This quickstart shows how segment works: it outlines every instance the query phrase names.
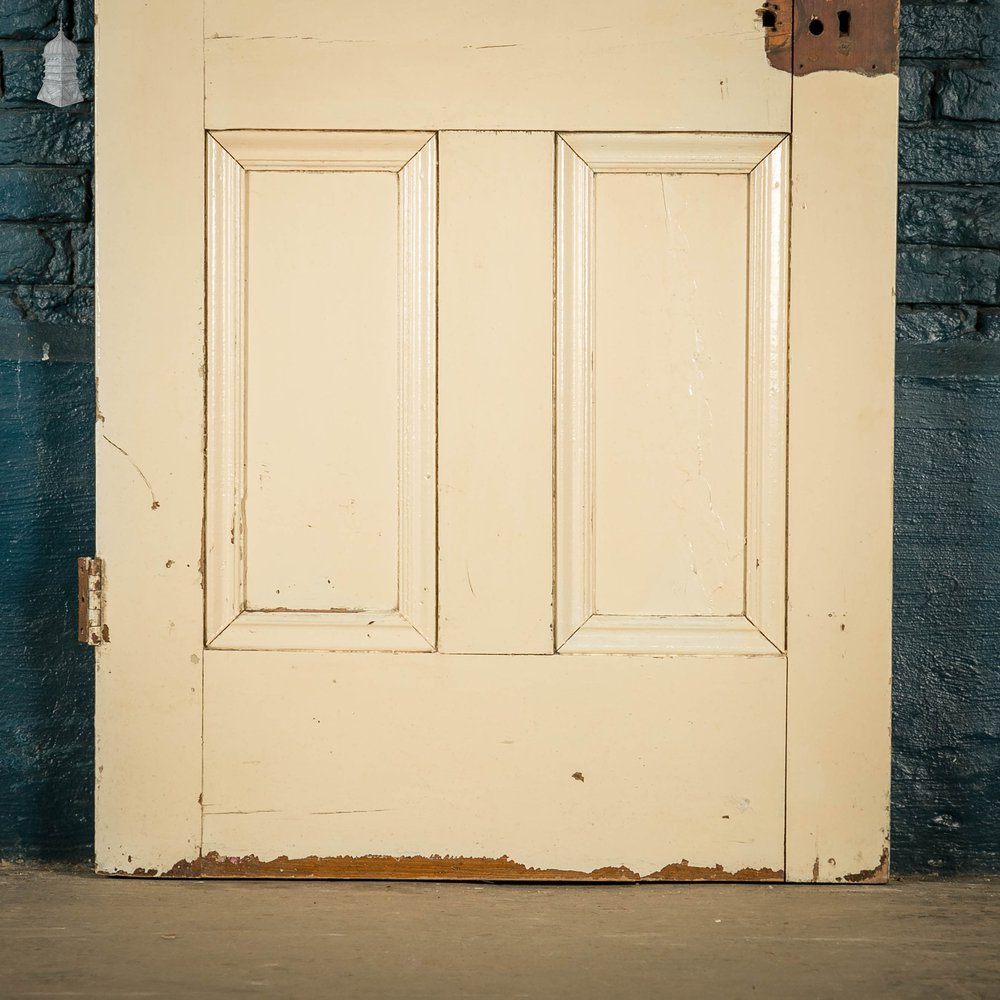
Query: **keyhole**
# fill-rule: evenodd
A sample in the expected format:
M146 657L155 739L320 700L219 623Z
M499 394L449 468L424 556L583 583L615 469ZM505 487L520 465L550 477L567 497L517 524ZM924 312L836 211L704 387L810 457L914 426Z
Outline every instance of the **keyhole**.
M842 10L837 12L839 32L841 37L850 36L851 13L846 10Z
M814 36L818 36L822 34L824 30L824 25L821 19L814 17L810 21L808 27L809 32Z
M777 15L773 10L763 9L761 17L763 27L767 29L774 29L776 26Z

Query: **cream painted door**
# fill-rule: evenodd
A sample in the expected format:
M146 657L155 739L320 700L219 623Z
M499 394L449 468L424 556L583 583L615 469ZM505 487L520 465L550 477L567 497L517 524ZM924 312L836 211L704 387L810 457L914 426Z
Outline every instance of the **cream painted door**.
M887 839L891 414L895 79L886 64L806 73L789 41L790 4L641 2L453 3L100 0L98 19L98 534L109 640L98 648L97 868L142 874L637 880L885 880ZM879 25L859 14L841 54ZM170 54L170 79L141 42Z

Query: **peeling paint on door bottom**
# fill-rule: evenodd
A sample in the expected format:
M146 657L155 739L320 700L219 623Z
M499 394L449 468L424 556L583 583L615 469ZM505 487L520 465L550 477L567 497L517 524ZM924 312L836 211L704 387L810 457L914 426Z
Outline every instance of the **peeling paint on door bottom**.
M835 881L857 884L883 884L888 881L889 867L888 847L883 849L879 863L874 868L839 877Z
M109 874L139 877L202 878L267 878L368 879L500 881L637 882L784 882L784 871L767 868L742 868L732 873L719 865L709 867L692 865L684 859L643 876L625 866L600 868L590 871L532 868L505 857L489 858L435 856L308 857L296 859L281 856L265 862L254 855L230 857L211 852L193 860L181 860L167 871L138 868L133 871L116 871Z

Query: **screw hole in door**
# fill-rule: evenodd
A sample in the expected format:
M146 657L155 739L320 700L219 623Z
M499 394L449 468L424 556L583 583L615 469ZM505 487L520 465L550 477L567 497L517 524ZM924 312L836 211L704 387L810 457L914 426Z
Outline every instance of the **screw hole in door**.
M824 25L821 19L814 17L810 21L808 27L809 32L814 36L818 36L822 34L824 30Z
M850 33L851 15L850 11L845 10L837 11L839 33L840 37L847 37Z

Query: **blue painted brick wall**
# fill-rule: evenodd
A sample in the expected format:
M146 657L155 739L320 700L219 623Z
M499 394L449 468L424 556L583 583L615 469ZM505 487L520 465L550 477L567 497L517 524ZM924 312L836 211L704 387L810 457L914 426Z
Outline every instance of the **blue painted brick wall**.
M93 16L88 4L37 0L0 0L0 363L0 650L0 856L82 861L92 854L93 796L93 655L75 641L75 557L93 551L94 477L92 138ZM57 32L60 17L81 50L79 67L87 103L60 110L38 102L42 46Z
M1000 293L1000 0L930 0L903 4L902 25L897 401L893 867L897 871L1000 871ZM0 98L0 587L0 847L0 856L85 860L91 852L93 665L91 652L75 644L75 556L93 551L93 459L92 3L88 0L0 0L0 51L4 97ZM61 110L36 103L42 44L56 32L60 15L81 51L79 67L87 103Z
M1000 3L967 1L904 3L901 20L900 176L897 285L897 406L895 538L893 867L897 871L1000 871Z

